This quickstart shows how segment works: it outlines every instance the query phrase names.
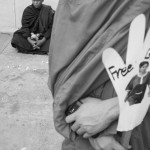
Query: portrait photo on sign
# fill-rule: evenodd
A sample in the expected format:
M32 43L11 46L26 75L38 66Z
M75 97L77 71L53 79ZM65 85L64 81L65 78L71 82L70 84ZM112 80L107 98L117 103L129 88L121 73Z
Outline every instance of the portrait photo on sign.
M149 66L149 62L148 61L144 61L139 64L139 70L138 74L133 77L128 84L125 90L127 91L127 96L126 94L125 102L129 104L129 106L133 106L132 105L141 103L143 98L146 90L147 85L149 89L148 93L148 97L150 97L150 72L148 71L147 70Z

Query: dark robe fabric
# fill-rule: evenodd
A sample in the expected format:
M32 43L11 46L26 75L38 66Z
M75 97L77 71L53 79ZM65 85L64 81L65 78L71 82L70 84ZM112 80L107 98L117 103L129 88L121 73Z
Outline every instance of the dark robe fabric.
M115 92L104 67L102 61L102 53L106 48L111 47L117 50L125 61L129 27L132 20L138 15L142 13L146 14L147 22L147 26L149 26L149 17L150 1L148 0L76 0L69 1L67 0L59 0L59 2L56 13L54 19L54 24L51 41L50 47L49 60L49 82L48 84L53 96L54 100L53 106L54 114L54 121L55 127L58 132L65 137L62 147L63 150L93 150L88 140L76 135L75 133L71 131L70 127L65 121L65 112L69 105L78 100L84 97L90 96L97 97L104 100L112 97L116 96ZM139 139L138 144L143 144ZM133 147L137 146L135 141L133 146ZM136 149L139 150L145 150L143 149ZM136 142L134 135L133 137Z
M23 13L22 20L22 25L21 29L17 30L14 34L11 42L12 46L18 49L18 52L36 54L48 54L50 41L52 27L53 23L54 11L50 6L42 4L43 5L39 8L36 8L32 5L26 7ZM32 46L31 45L27 40L28 37L31 37L31 33L36 33L34 34L40 33L41 35L40 39L41 38L44 37L46 38L46 42L43 44L39 50L33 50Z
M140 77L137 75L134 76L129 83L126 88L126 90L130 91L129 92L126 98L126 101L129 101L129 104L131 101L132 105L134 104L141 103L142 100L144 96L146 90L147 84L149 87L150 83L150 72L147 72L145 75L144 77L143 75L143 80L141 84L140 81L141 83L141 79L142 77Z

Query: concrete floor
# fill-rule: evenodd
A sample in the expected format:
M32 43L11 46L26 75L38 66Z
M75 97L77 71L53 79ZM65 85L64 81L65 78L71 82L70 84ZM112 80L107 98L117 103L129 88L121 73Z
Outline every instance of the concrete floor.
M52 101L52 97L47 85L48 73L48 56L34 55L25 54L17 53L15 49L11 47L10 42L11 38L11 34L4 33L0 33L0 123L0 150L60 150L61 144L63 139L55 130L53 124Z

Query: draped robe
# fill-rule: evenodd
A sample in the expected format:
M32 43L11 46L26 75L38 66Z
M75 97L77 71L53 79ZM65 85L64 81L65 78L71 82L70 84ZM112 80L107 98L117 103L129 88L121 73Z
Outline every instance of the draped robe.
M59 0L59 2L54 20L54 25L50 47L49 60L49 80L48 84L53 96L54 100L53 106L55 127L58 132L66 138L62 147L63 150L93 150L88 141L80 136L76 136L75 132L72 132L69 125L65 121L65 112L69 105L82 98L88 96L97 97L103 100L116 96L115 92L104 67L102 61L102 53L106 48L111 47L115 49L122 57L125 60L127 46L129 27L132 20L138 15L142 13L146 14L147 24L147 28L149 25L149 20L150 0L69 0ZM131 141L132 143L133 149L142 150L149 146L149 142L143 141L143 136L150 137L149 129L145 128L141 131L141 130L144 125L134 131ZM150 115L149 111L148 113L144 121L148 124L149 120L146 118ZM143 145L143 149L139 145Z

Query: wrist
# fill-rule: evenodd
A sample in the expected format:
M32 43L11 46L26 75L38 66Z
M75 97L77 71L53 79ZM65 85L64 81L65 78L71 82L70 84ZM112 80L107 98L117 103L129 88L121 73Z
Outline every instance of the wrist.
M42 39L45 43L46 39L44 36Z
M112 98L108 100L107 99L109 108L108 116L111 121L112 122L118 118L119 116L119 102L117 97L113 98Z

